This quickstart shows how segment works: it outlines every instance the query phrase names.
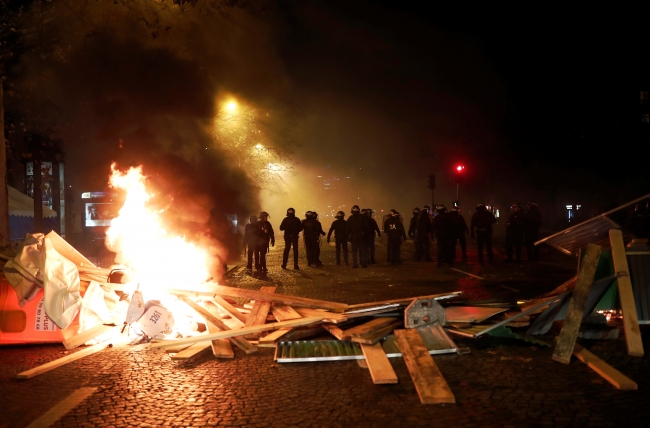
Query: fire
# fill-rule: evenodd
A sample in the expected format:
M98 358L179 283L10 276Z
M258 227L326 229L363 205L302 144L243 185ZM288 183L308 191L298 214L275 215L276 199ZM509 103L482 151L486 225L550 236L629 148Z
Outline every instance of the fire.
M118 171L113 164L110 180L111 186L125 191L126 197L118 217L112 220L111 225L107 232L107 248L117 253L116 262L124 266L133 281L138 283L140 291L147 294L147 298L159 298L160 291L166 289L178 289L205 290L206 281L210 278L208 253L182 237L170 234L161 222L160 211L156 211L149 206L153 196L146 188L146 178L142 173L142 167L132 168L125 172Z

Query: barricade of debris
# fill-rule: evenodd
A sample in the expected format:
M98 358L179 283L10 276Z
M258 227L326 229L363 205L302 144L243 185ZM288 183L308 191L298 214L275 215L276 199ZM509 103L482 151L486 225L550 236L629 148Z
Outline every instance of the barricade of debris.
M607 232L610 249L588 242L582 248L577 275L552 292L531 301L519 302L463 302L460 292L351 305L279 294L273 285L252 290L209 284L207 291L171 289L165 291L186 309L172 311L159 301L144 301L138 290L130 290L115 278L120 274L96 267L54 233L25 243L23 253L5 257L4 273L11 286L2 280L3 293L18 306L26 308L40 298L40 307L60 328L60 340L68 350L95 341L93 345L60 359L16 375L21 379L27 379L106 348L109 344L148 343L151 350L160 349L172 354L172 360L184 360L209 351L217 358L234 358L233 344L247 354L264 347L275 347L274 360L280 363L353 360L368 368L373 382L377 384L397 383L398 379L388 358L403 357L422 403L455 403L455 398L431 355L462 352L448 334L472 339L487 335L513 337L544 345L535 335L547 333L554 322L564 320L553 355L555 361L568 364L573 354L620 390L637 389L637 384L576 343L577 337L602 339L615 336L605 323L603 312L619 311L623 314L625 336L629 356L644 355L637 312L643 313L643 321L650 321L646 310L647 283L637 284L640 277L631 274L628 262L637 263L635 257L650 257L649 249L631 233L625 248L626 232L610 226ZM0 320L1 340L8 334L24 332L27 324L25 312L3 310ZM40 267L34 254L42 251L59 265L45 262ZM53 307L59 308L53 317L47 309Z

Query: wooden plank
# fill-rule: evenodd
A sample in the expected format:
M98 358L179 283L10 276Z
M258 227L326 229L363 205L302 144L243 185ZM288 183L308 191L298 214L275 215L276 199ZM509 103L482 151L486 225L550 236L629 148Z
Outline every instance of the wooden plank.
M177 353L170 358L173 360L186 360L191 358L211 348L211 344L210 340L205 342L200 342L196 343L181 351Z
M205 308L201 306L190 298L182 296L178 298L193 309L208 322L211 323L221 331L238 331L233 329L232 329L225 324L218 317L218 310L214 305L210 305ZM257 348L242 337L229 337L230 342L234 344L248 354L251 353L257 352ZM234 336L243 336L238 334Z
M76 407L87 398L99 389L95 387L82 387L74 391L69 395L27 426L27 428L35 428L50 427L56 422Z
M319 310L307 308L294 308L301 316L323 316L325 322L331 323L335 324L347 321L348 319L347 315L335 313L323 310Z
M565 364L569 364L574 347L581 322L584 314L584 310L594 278L596 270L600 257L602 247L594 244L588 244L586 250L585 255L581 263L576 284L565 318L552 358L554 360Z
M381 344L377 343L373 345L362 344L361 347L363 353L374 384L393 384L398 383L398 378L383 349Z
M381 329L394 322L396 318L390 317L384 317L382 318L376 318L372 320L362 324L354 327L345 331L345 336L356 337L371 333Z
M644 356L644 350L638 322L638 318L634 298L625 249L621 230L611 229L609 232L612 251L612 255L615 272L620 276L617 278L619 298L623 314L623 319L626 342L629 356Z
M322 318L316 317L306 317L299 319L247 327L237 330L233 330L223 331L216 333L203 334L193 337L174 340L165 340L151 345L151 349L162 349L183 344L190 344L206 340L211 340L234 337L257 332L273 330L281 328L307 325L322 321Z
M394 329L402 327L404 321L401 319L396 319L394 322L376 331L358 336L353 336L351 339L352 342L356 342L361 344L372 345L376 344L382 339L393 332Z
M406 305L410 304L414 299L425 299L450 298L462 294L459 290L458 292L442 293L430 295L422 296L417 296L405 298L365 303L348 305L348 309L358 309L362 308L378 306L382 306L388 304L396 303Z
M336 338L339 340L348 340L352 337L350 335L346 334L346 332L334 324L325 323L321 325L323 326L322 327Z
M292 328L282 328L284 329L279 329L272 332L259 340L258 345L259 346L271 345L274 344L285 335L294 329Z
M576 343L573 353L578 359L589 366L593 370L613 385L620 390L637 390L638 386L636 382L633 381L589 351L577 344Z
M184 349L185 349L192 345L186 344L182 345L167 348L166 350L165 348L165 353L176 353L180 352Z
M91 346L58 359L34 368L20 373L16 375L16 379L29 379L54 369L92 354L102 351L112 343L112 341L106 341L99 344Z
M263 324L267 322L267 316L269 315L269 311L271 307L271 302L263 300L256 300L247 319L245 326L246 327ZM269 295L274 294L277 286L262 286L260 291ZM258 333L254 333L246 336L247 339L258 339L261 335Z
M273 314L278 321L285 321L290 319L294 319L301 318L302 315L291 307L286 305L280 304L274 304L271 309Z
M247 315L243 314L239 310L224 299L219 296L213 296L213 302L217 304L220 308L230 315L233 319L237 319L241 322L242 328L245 324L247 319Z
M324 309L339 313L344 311L348 308L348 304L306 298L302 297L274 294L270 296L260 291L244 289L219 285L212 286L213 291L193 291L177 289L164 289L164 291L177 296L200 297L226 296L257 300L262 300L280 303L295 307L304 307L318 309Z
M111 331L115 331L117 333L123 326L112 326L108 325L100 324L85 331L77 334L64 341L63 344L66 350L70 350L74 349L95 338L103 334L105 334Z
M432 357L428 352L425 345L416 329L408 329L404 330L394 330L396 340L422 403L425 404L452 403L456 402L455 397L434 361Z
M212 350L213 355L217 358L225 358L229 359L234 358L234 352L232 348L231 343L228 339L219 339L210 341L210 345ZM206 320L206 326L209 333L216 333L221 330L215 325L209 321ZM206 303L205 308L207 310L214 315L218 315L218 309L213 305ZM250 344L251 348L254 345Z

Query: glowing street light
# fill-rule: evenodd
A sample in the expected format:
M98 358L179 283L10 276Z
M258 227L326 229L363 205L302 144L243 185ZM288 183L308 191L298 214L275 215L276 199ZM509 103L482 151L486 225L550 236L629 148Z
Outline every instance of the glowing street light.
M261 144L259 143L255 145L255 149L260 150L264 148L265 147Z
M455 169L455 180L457 184L457 194L456 201L459 201L459 183L463 180L464 176L464 172L466 166L458 164L454 169Z
M234 112L237 108L237 104L235 101L231 101L227 103L226 108L230 113L234 113Z

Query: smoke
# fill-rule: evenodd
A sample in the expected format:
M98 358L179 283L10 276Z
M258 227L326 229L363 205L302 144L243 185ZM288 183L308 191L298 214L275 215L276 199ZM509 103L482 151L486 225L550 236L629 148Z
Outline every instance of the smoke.
M156 195L154 202L177 232L210 249L219 260L226 262L222 244L235 254L239 249L239 237L234 234L228 216L244 218L259 209L258 189L247 172L234 165L223 143L215 138L214 127L222 94L233 94L262 109L269 109L267 98L279 89L261 77L281 77L281 68L267 48L262 28L253 24L253 17L246 11L230 10L227 17L219 10L181 9L163 2L157 5L147 1L121 2L54 2L45 10L46 26L41 30L53 43L25 56L15 74L22 76L16 85L21 95L13 105L31 116L32 124L64 138L67 180L77 192L106 189L111 163L116 162L118 170L140 165ZM33 23L39 21L40 5L29 16Z

